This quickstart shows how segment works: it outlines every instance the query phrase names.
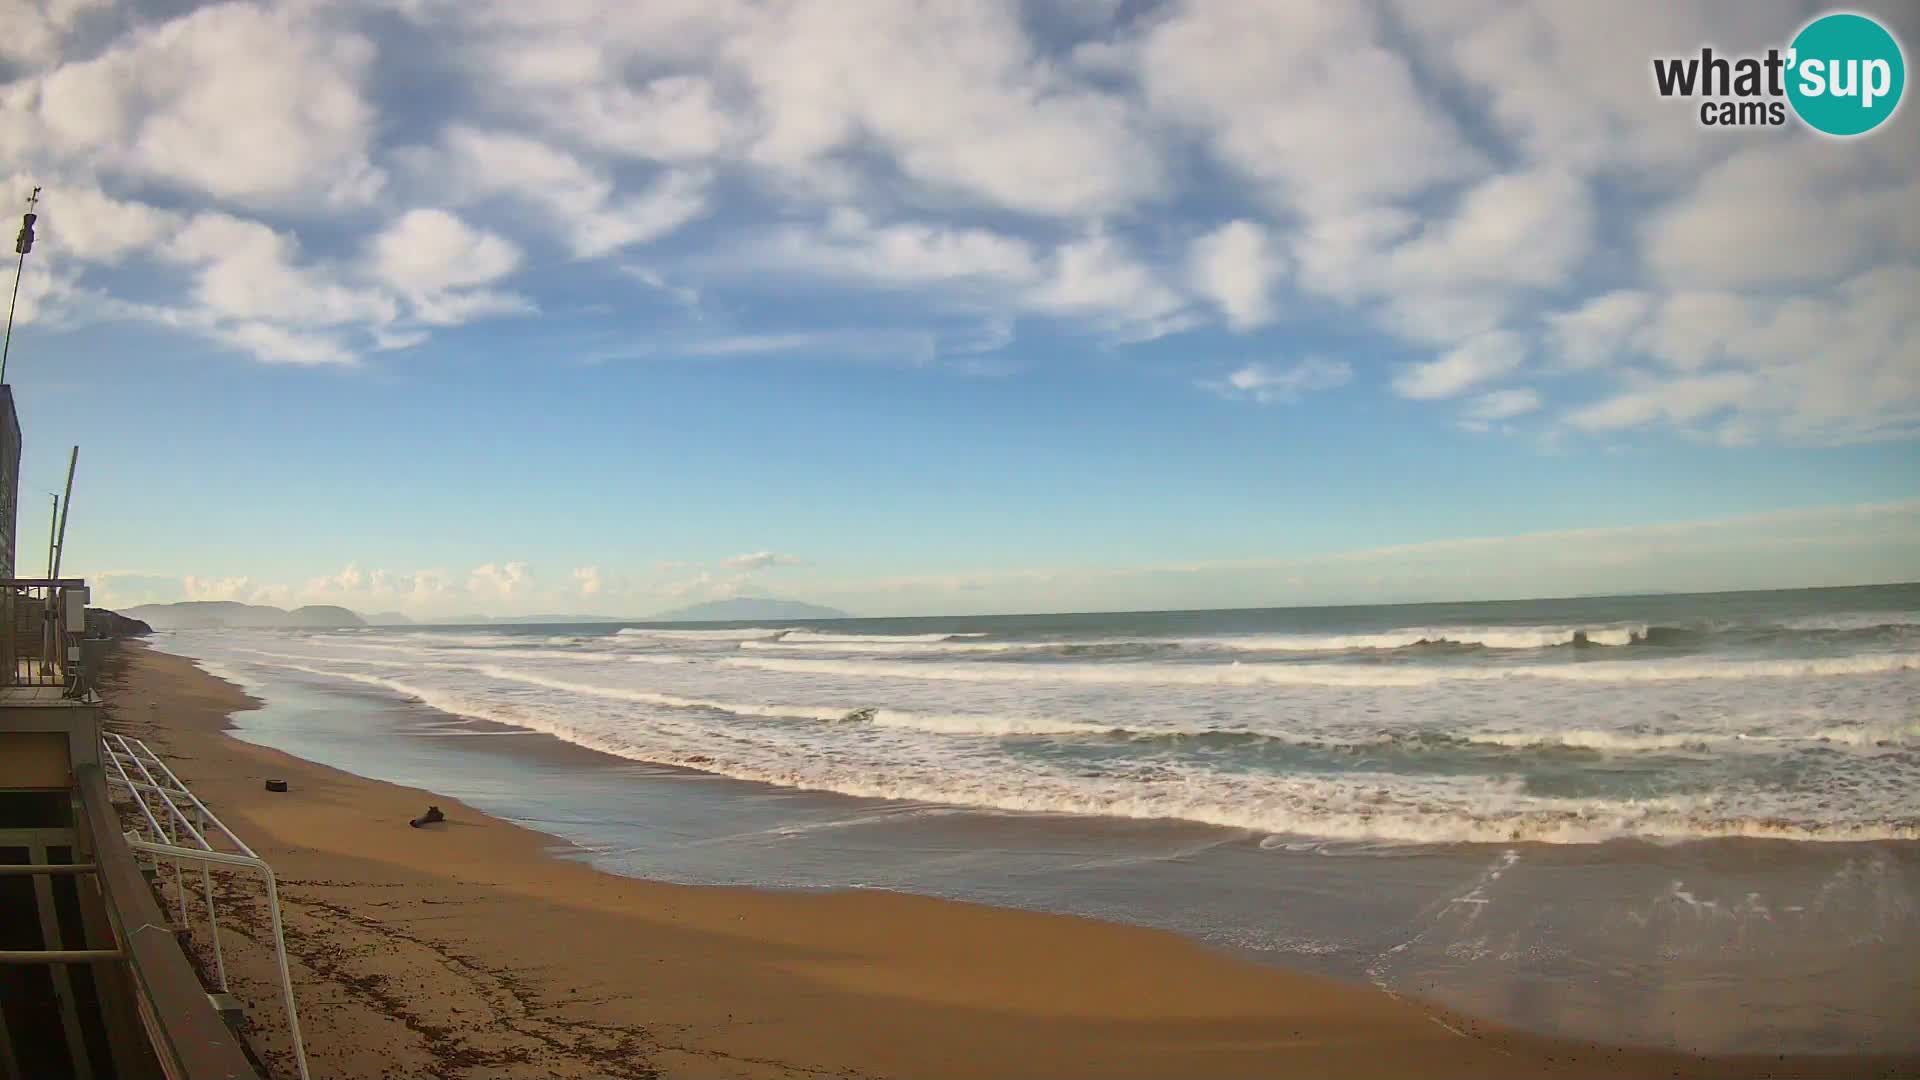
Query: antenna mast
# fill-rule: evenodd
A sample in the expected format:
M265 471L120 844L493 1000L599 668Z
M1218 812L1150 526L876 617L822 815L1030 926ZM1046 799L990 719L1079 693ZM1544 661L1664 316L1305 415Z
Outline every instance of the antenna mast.
M64 537L71 501L74 474L77 467L78 445L72 448L64 496L60 502L60 509L57 538L55 546L51 578L58 579L60 562L64 554Z
M32 248L35 239L34 228L38 217L34 209L42 188L36 185L27 199L27 210L23 218L23 223L16 240L16 250L18 257L5 335L4 344L0 344L0 384L4 384L7 358L10 353L11 334L24 265L24 257Z

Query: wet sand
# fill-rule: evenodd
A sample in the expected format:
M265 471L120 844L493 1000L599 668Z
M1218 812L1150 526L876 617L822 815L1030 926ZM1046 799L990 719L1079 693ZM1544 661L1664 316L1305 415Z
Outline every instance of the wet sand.
M281 878L303 1028L316 1077L852 1076L1407 1076L1891 1076L1920 1074L1920 1059L1777 1056L1714 1058L1606 1047L1517 1034L1361 985L1255 964L1167 932L878 891L786 892L656 883L599 872L558 850L559 842L424 791L366 780L228 737L228 715L255 702L186 661L134 643L116 651L105 681L117 728L148 740L219 814L272 862ZM293 1075L264 949L259 917L225 937L236 990L253 1004L257 1044L278 1075ZM448 814L445 825L413 830L405 822L433 802ZM289 793L264 792L266 777L287 778Z

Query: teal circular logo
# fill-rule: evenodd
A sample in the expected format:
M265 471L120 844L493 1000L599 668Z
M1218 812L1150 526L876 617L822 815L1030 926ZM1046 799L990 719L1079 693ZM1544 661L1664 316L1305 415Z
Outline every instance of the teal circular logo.
M1896 109L1904 88L1904 59L1897 40L1875 20L1856 14L1838 13L1821 16L1803 28L1790 44L1787 94L1796 113L1810 126L1829 135L1850 136L1866 133L1883 123Z

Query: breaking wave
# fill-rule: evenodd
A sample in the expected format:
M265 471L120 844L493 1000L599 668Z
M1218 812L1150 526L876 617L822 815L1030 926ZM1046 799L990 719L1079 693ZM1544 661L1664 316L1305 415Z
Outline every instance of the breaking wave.
M930 664L906 662L732 657L721 663L784 673L990 683L1076 683L1118 685L1303 685L1364 687L1427 686L1447 683L1542 679L1594 683L1621 683L1768 678L1777 679L1873 674L1920 669L1920 654L1873 654L1801 660L1607 662L1497 666L1367 666L1332 664L1236 663L1221 665L1185 664L1014 664L972 663Z

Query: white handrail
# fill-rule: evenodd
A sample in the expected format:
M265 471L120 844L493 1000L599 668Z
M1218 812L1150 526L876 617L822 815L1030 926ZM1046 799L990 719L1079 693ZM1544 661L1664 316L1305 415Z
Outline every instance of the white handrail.
M130 849L175 861L182 925L187 926L184 880L179 874L182 861L198 863L202 868L203 886L220 990L227 991L227 980L209 871L212 866L250 870L260 875L265 887L275 955L290 1035L301 1080L310 1080L292 987L276 879L271 867L209 810L143 741L114 733L102 733L102 749L111 767L106 779L128 791L150 830L148 839L131 830L125 836ZM164 817L177 820L184 837L171 828L163 828L149 801L149 795L166 808ZM206 836L213 830L240 849L240 854L216 850ZM197 825L175 800L181 797L187 798L199 819ZM148 765L156 767L173 786L162 785ZM131 764L145 781L132 779L126 765ZM177 841L185 838L192 846Z

